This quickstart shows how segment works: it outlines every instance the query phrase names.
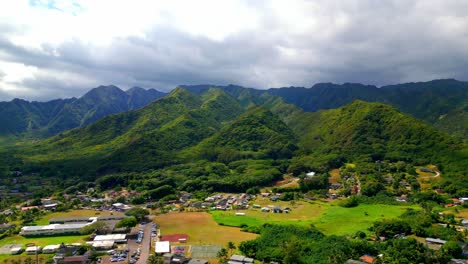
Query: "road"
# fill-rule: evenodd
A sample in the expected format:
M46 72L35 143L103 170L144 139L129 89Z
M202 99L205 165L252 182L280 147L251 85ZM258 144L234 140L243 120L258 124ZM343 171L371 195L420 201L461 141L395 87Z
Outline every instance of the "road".
M128 239L127 245L125 248L129 250L128 259L124 261L118 262L110 262L110 256L103 256L101 264L119 264L126 263L130 260L130 256L140 248L141 251L139 260L135 263L140 264L145 264L149 256L153 252L150 252L151 240L151 236L152 222L149 223L142 226L138 225L137 227L133 228L131 233L138 233L139 229L144 229L144 236L141 244L136 243L136 238Z
M130 239L128 242L128 247L131 253L135 252L139 247L141 250L140 257L138 261L137 260L137 264L145 264L149 256L153 252L150 252L151 240L151 232L152 224L151 222L149 223L144 225L144 226L137 227L136 226L137 232L139 228L144 230L144 234L142 242L141 244L136 243L136 239Z
M433 176L428 176L420 177L421 179L436 178L440 176L440 172L435 170L434 169L435 175Z

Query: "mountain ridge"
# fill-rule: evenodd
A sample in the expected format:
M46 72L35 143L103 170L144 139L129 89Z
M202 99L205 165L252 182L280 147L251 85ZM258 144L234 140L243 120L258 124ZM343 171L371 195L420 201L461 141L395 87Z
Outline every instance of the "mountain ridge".
M146 90L141 88L136 91L130 88L128 93L113 85L101 86L92 89L79 98L57 99L45 102L29 101L15 98L9 102L0 102L0 135L11 135L32 137L39 138L51 136L69 129L86 125L91 123L107 115L126 111L139 108L165 95L166 94L153 89Z

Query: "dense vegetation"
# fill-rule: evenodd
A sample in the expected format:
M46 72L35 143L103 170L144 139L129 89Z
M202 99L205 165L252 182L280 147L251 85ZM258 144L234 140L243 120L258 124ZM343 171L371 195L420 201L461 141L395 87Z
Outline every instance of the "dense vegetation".
M39 137L50 136L66 130L90 124L107 115L140 108L157 99L166 94L152 89L147 90L137 87L132 88L127 91L123 91L117 87L113 86L101 86L91 90L80 98L60 99L54 100L47 102L30 102L19 99L15 99L9 102L0 102L0 137Z
M149 192L152 199L160 199L175 194L177 190L226 191L245 191L251 187L267 185L280 178L285 173L301 174L308 171L326 173L333 168L338 168L346 162L353 162L359 165L363 183L363 194L373 196L383 189L383 173L365 173L366 164L404 163L403 173L415 165L435 164L443 170L447 180L440 184L454 194L464 189L463 179L467 174L464 162L467 152L464 143L441 132L421 121L406 115L387 105L357 101L340 108L315 112L305 112L294 106L285 103L279 98L234 87L232 91L240 91L235 98L219 88L206 89L202 88L197 95L182 88L175 89L172 93L141 109L109 116L86 127L69 131L40 142L9 150L0 154L4 155L3 171L16 170L64 179L61 183L66 188L87 179L92 183L97 178L97 185L104 189L120 186L129 186ZM323 177L301 182L302 192L327 188L327 174ZM156 189L166 185L174 189L161 195Z
M307 111L315 111L323 109L334 109L348 104L357 99L372 102L379 102L389 104L396 107L401 111L431 124L445 132L465 139L468 135L467 122L462 122L468 119L468 83L458 81L451 79L445 80L437 80L426 82L410 83L386 86L379 88L374 86L348 83L341 85L326 83L317 84L308 89L299 87L292 87L267 90L270 94L282 97L286 102L294 104L302 108Z
M344 263L351 258L357 260L364 255L370 255L376 258L376 263L446 263L453 257L459 257L461 253L461 248L458 244L447 243L440 251L436 252L429 249L414 239L391 239L385 242L379 243L372 243L359 238L352 240L338 236L325 236L312 226L307 227L284 225L273 225L265 224L261 231L261 236L254 240L243 242L239 245L239 249L245 254L250 257L265 261L278 261L286 264L315 263ZM382 254L382 258L376 257L378 254Z

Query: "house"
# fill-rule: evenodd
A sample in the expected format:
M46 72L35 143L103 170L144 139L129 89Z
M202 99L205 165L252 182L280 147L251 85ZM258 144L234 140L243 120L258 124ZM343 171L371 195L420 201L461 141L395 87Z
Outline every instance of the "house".
M31 255L40 253L42 252L42 248L39 246L30 246L32 247L27 247L25 251L27 255L28 254Z
M426 238L426 246L431 249L436 250L440 249L442 245L446 243L446 241L444 240L439 239L435 238Z
M59 250L60 246L59 244L55 245L48 245L43 248L42 252L46 254L49 254L57 252Z
M395 200L399 202L408 202L408 199L404 197L395 197Z
M126 234L109 234L107 235L99 235L95 236L93 241L87 242L87 244L91 245L95 249L111 249L113 248L115 244L122 243L127 243Z
M463 203L468 202L468 197L460 197L459 199L461 203Z
M262 210L260 211L265 212L270 212L270 209L268 207L264 207L260 209Z
M123 211L133 208L130 206L126 205L122 203L115 203L111 205L117 210L119 211Z
M22 251L22 247L18 246L14 246L16 247L12 247L10 250L10 254L14 255L16 254L20 254Z
M273 213L281 213L284 211L280 208L282 207L276 206L274 206L273 209Z
M454 264L468 264L468 260L464 259L451 259L451 263Z
M268 198L272 201L277 201L280 197L280 196L276 194L269 197L271 198Z
M375 258L369 255L364 255L359 258L359 259L365 263L372 264L374 262Z
M309 172L307 173L306 174L306 178L310 178L314 177L316 173L314 172Z
M0 224L0 233L2 233L10 229L11 228L13 228L17 225L13 224Z
M21 207L21 211L26 211L34 209L39 209L39 207L37 206L28 206L24 207Z
M232 255L228 261L228 264L243 264L254 263L254 259L250 258L240 255Z
M461 225L462 224L464 228L468 229L468 219L464 219L461 221Z

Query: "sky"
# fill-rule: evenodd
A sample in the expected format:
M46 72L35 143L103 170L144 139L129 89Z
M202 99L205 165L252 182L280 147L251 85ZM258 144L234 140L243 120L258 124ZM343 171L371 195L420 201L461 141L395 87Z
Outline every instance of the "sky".
M298 1L186 0L62 0L6 0L0 2L0 102L17 98L42 101L82 95L94 86L114 84L124 89L136 86L167 91L180 84L234 84L261 89L295 86L311 87L314 83L325 82L341 83L348 82L381 85L449 78L468 81L468 1L464 0L345 0L341 1L319 0Z

